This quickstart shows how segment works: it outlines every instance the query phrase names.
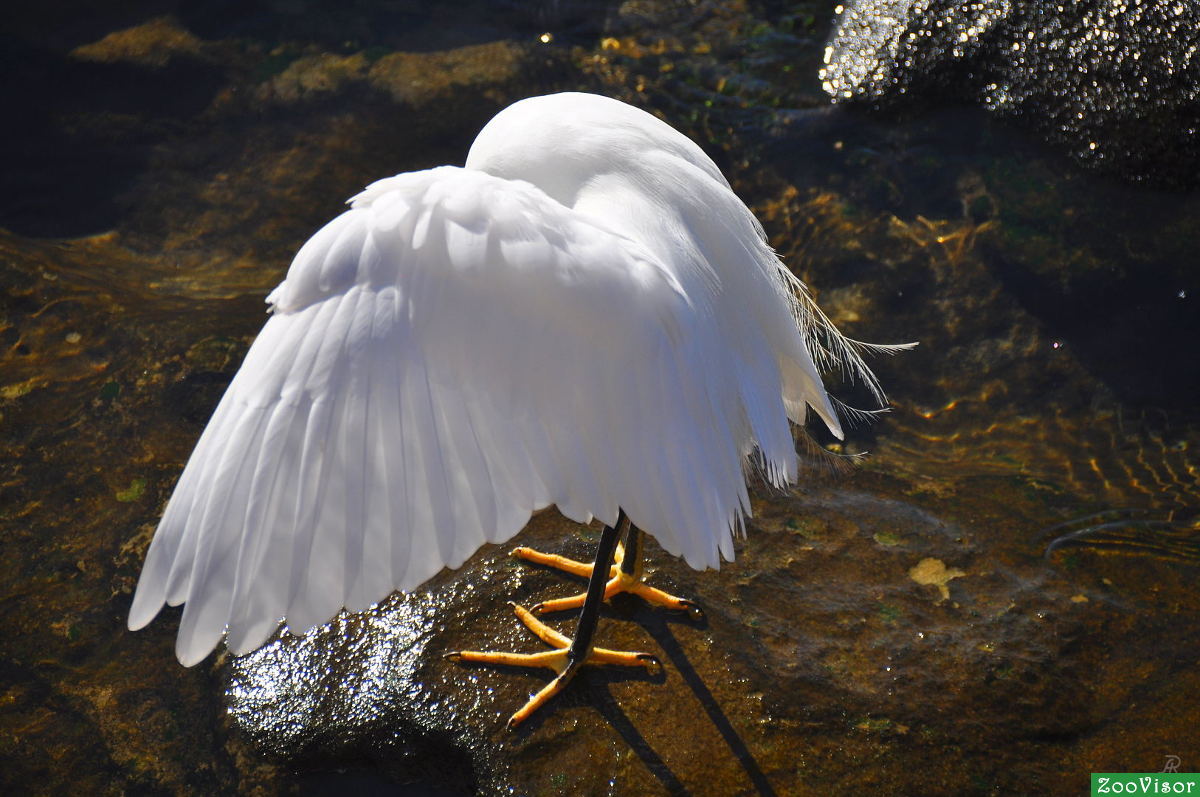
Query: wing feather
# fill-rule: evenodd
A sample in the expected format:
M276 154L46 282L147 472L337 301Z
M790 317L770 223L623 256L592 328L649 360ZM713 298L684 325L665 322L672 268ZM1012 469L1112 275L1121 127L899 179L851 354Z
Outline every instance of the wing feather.
M265 408L246 408L241 414L228 444L220 454L220 463L216 471L202 512L197 534L206 544L197 548L193 559L184 611L177 638L176 654L187 667L201 660L220 639L228 620L236 571L236 556L242 524L237 520L243 515L249 493L248 469L253 453L260 447L269 411Z
M178 515L174 518L181 528L182 538L177 556L169 562L170 571L166 582L167 600L176 606L186 599L199 547L196 543L205 514L205 508L212 491L221 461L221 452L227 449L242 416L234 401L223 399L208 426L214 429L214 433L206 442L202 436L201 444L208 442L200 465L197 482L193 487L195 495L190 509L186 515Z
M757 444L783 462L782 439L791 437L781 413L782 354L733 350L723 343L709 303L694 304L671 270L638 244L559 204L529 184L447 166L374 183L298 252L286 279L270 296L274 312L196 446L151 546L130 619L132 628L148 623L163 603L187 602L177 649L183 663L196 663L228 631L231 650L245 653L265 641L281 621L297 634L329 619L342 607L362 609L396 589L413 589L444 567L457 567L485 541L502 542L521 529L534 511L555 503L568 518L614 522L621 507L667 549L699 568L733 557L732 535L749 509L742 461Z
M367 368L367 384L364 390L366 406L362 416L361 439L362 474L362 522L364 526L363 541L360 551L348 558L348 564L354 564L349 574L345 606L352 610L360 610L376 602L391 591L393 582L391 562L392 533L391 476L387 460L387 443L379 432L386 427L382 416L390 407L397 407L399 398L387 373L389 368ZM395 305L393 297L376 296L372 320L370 361L380 361L386 357ZM346 523L354 522L349 514Z
M309 379L336 306L328 304L306 308L302 321L279 316L267 322L279 328L295 322L297 333L283 336L291 345L278 347L285 357L290 358L291 368L279 389L279 397L272 422L286 427L286 433L277 441L269 431L251 489L251 501L247 511L233 598L234 611L229 624L229 646L236 653L248 652L259 646L274 630L285 611L295 550L294 541L302 489L305 437L312 419L313 405L311 397L300 389Z

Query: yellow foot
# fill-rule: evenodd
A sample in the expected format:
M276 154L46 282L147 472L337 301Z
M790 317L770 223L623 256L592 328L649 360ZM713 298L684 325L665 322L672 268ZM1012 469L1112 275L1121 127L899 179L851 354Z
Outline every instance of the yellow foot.
M618 544L603 597L606 601L616 594L623 592L637 595L652 604L675 610L686 611L698 620L704 615L701 607L693 601L677 597L644 583L640 565L634 574L625 573L621 567L624 557L624 546ZM559 555L542 553L526 547L517 547L510 554L530 562L544 565L586 578L591 577L593 565L579 562ZM532 612L539 615L583 607L587 593L582 593L575 596L541 602L533 607Z
M456 661L524 667L540 667L554 670L557 674L553 680L531 697L527 703L509 719L508 729L516 728L552 697L562 690L571 679L579 667L585 664L601 665L640 666L653 670L662 666L655 656L643 653L623 652L594 647L580 659L571 659L569 650L572 640L545 625L522 606L510 603L519 619L542 640L557 649L532 654L493 652L459 651L444 654L446 659Z

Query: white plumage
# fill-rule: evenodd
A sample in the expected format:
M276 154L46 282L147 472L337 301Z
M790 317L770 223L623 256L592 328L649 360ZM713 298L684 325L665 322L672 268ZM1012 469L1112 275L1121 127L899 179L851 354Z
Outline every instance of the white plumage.
M150 548L131 611L130 628L144 627L164 604L186 603L176 646L181 663L195 665L228 633L228 647L239 655L261 646L284 620L299 635L345 608L360 610L398 589L411 591L444 567L456 568L483 544L512 538L536 511L552 504L573 521L615 523L620 508L668 551L700 569L734 556L733 535L749 511L744 464L756 449L776 485L797 479L797 459L788 421L801 422L811 406L836 436L842 431L813 361L847 367L875 387L869 372L766 244L760 226L701 148L663 122L616 100L584 94L560 94L520 101L495 117L477 137L464 168L444 167L378 180L300 249L284 281L267 297L273 313L216 410L183 472Z

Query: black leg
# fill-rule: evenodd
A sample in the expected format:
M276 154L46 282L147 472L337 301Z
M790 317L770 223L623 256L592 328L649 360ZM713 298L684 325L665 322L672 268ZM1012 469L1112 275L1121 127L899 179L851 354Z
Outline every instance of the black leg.
M643 535L641 529L629 522L624 547L624 554L621 564L621 571L632 578L640 578L641 574Z
M584 604L581 610L575 635L568 653L568 669L573 670L582 664L591 650L593 640L599 617L600 608L604 600L604 594L615 553L616 547L624 526L632 527L623 510L619 514L616 527L604 527L597 550L596 559L589 581Z
M486 664L550 668L556 672L556 677L530 698L509 720L508 727L514 729L562 690L583 664L638 666L653 670L661 668L661 662L654 656L644 653L607 650L593 645L601 607L610 588L636 593L656 603L673 608L691 609L695 605L640 583L643 533L633 526L625 511L620 511L614 527L604 527L597 549L595 562L591 565L522 548L514 549L514 555L588 577L586 594L558 600L561 609L581 607L574 638L570 639L541 622L528 610L513 603L514 611L527 628L555 650L529 654L480 651L455 651L444 654L450 660ZM631 562L633 577L623 570L617 578L610 578L617 548L623 534L626 541L626 554L621 563ZM545 608L555 602L538 605Z

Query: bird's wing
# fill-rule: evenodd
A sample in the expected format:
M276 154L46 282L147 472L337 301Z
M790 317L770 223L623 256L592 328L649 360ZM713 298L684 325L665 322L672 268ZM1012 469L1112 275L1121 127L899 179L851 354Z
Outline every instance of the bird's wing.
M620 506L668 550L700 568L733 556L731 529L748 509L742 464L754 441L747 406L764 398L742 396L712 321L690 303L673 277L639 246L562 206L531 185L450 167L392 177L373 185L300 249L284 282L269 297L274 313L253 345L186 466L153 540L132 607L130 628L146 625L164 604L186 603L176 650L183 664L197 663L227 631L232 652L253 651L285 620L293 633L302 633L344 608L359 609L426 581L444 566L457 567L485 542L501 542L516 534L536 510L555 503L568 518L615 523Z

